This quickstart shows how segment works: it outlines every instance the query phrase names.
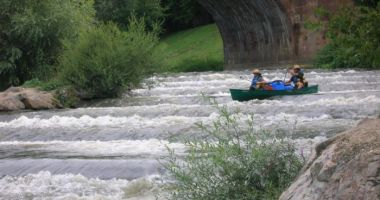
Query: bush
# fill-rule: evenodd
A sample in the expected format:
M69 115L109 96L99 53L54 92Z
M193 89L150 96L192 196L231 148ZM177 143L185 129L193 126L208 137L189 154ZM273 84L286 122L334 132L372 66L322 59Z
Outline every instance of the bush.
M220 118L216 120L211 128L200 124L200 128L207 134L208 139L201 139L187 140L188 153L182 160L176 156L174 151L169 149L170 153L169 157L165 159L164 165L174 182L167 187L171 199L189 199L196 200L213 199L217 200L230 199L250 199L254 200L271 199L278 199L279 195L286 189L297 175L303 164L300 158L296 155L294 145L286 139L277 136L267 131L254 131L252 117L247 123L248 126L239 125L238 112L234 113L230 113L226 107L218 107L221 114Z
M365 7L361 6L352 8L345 8L341 10L334 16L333 16L328 25L328 36L331 41L329 45L328 45L317 54L315 61L315 65L330 68L338 68L342 67L351 68L359 67L368 68L380 68L380 48L378 44L380 43L380 26L377 25L380 20L380 3L377 8Z
M47 81L40 81L40 80L36 78L25 82L22 86L28 88L35 88L40 89L46 91L50 91L58 89L65 86L64 85L64 84L58 80L54 80L54 79Z
M68 1L54 0L35 1L19 0L0 0L0 69L1 89L13 85L19 85L32 78L48 79L54 70L51 66L55 64L62 48L61 40L66 39L75 39L80 28L85 27L91 24L95 13L91 1L83 0Z
M87 98L115 97L119 94L127 87L138 84L144 74L157 65L156 59L152 55L152 50L158 41L156 32L147 32L143 19L138 20L132 16L127 32L123 32L115 25L110 23L106 24L102 24L94 28L84 31L80 33L78 42L66 42L65 46L66 50L60 60L61 69L60 76L62 80L73 86L78 90L86 94Z

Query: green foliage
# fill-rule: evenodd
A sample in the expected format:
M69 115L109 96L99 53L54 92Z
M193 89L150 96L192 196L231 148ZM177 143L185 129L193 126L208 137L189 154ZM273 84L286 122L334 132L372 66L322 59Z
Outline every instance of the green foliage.
M78 96L77 92L73 87L69 86L65 86L61 87L56 90L55 91L55 95L54 95L57 100L59 100L60 104L65 108L76 108L78 105L80 101L80 99Z
M213 123L212 128L201 124L198 125L208 137L208 139L196 139L187 141L188 154L181 158L177 157L174 151L169 149L170 154L168 158L163 162L171 177L175 180L166 188L170 194L171 199L208 200L240 199L263 200L278 199L279 195L286 189L297 175L303 164L299 156L296 155L294 146L290 141L280 137L276 134L266 131L255 131L253 120L253 116L247 121L247 125L240 125L239 111L231 112L225 107L218 107L221 117Z
M162 71L177 72L206 71L218 71L223 70L223 45L221 36L215 24L213 24L184 31L173 34L161 40L159 45L155 50L155 54L162 59L164 63Z
M139 18L144 18L145 22L149 28L153 28L153 27L157 22L161 22L164 18L164 9L161 5L159 0L126 0L122 1L118 0L95 0L96 17L100 20L106 22L111 21L117 24L124 29L128 27L128 23L129 23L128 19L133 15Z
M192 28L196 26L202 25L209 24L213 22L212 16L196 1L192 0L162 0L162 4L166 9L166 19L164 24L164 28L169 32L173 32L186 29Z
M37 78L36 78L29 80L25 82L22 86L26 88L35 88L40 89L46 91L50 91L58 89L64 86L64 84L60 81L56 79L52 79L48 81L41 81Z
M314 12L315 16L318 18L328 18L330 16L330 12L324 7L322 6L320 6L316 8Z
M87 94L87 98L115 97L126 87L138 84L142 76L158 64L157 60L152 55L152 51L158 40L156 32L147 32L145 24L143 20L132 17L130 21L126 32L120 31L118 27L112 23L102 24L94 28L84 31L79 34L79 40L75 42L66 42L66 49L60 60L61 70L60 75L61 79L73 86L78 90Z
M322 31L327 29L327 24L330 17L330 13L325 7L319 6L314 11L314 19L308 19L304 24L305 28L309 30L316 31Z
M344 67L351 68L355 67L374 68L380 68L380 28L379 24L380 18L380 5L377 8L363 7L345 8L341 10L335 15L331 19L328 26L328 36L331 41L332 42L319 52L315 60L315 65L330 68L339 67Z
M380 1L380 0L355 0L355 3L358 5L370 7L376 7Z
M92 19L94 12L92 5L92 1L84 0L66 0L68 1L54 0L35 1L27 0L0 0L0 77L3 82L3 87L11 85L18 85L31 78L36 77L46 80L53 70L51 66L55 64L61 49L61 39L71 39L75 38L80 28L87 26L92 23Z

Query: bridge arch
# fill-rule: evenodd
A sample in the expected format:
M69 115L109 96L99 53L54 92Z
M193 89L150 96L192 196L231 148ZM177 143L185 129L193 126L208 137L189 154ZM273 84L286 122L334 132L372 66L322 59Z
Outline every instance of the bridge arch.
M263 66L284 63L309 62L316 51L326 44L327 40L323 32L314 32L304 28L305 21L315 18L314 10L319 7L323 7L332 12L342 5L352 4L352 0L232 0L197 0L213 17L219 29L223 39L224 47L225 64L227 69L239 67L248 67L252 65Z

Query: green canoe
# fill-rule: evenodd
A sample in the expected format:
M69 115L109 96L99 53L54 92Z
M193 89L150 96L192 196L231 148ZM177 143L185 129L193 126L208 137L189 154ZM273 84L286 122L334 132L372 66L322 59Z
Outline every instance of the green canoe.
M233 100L242 101L248 101L254 99L266 99L275 96L296 95L300 95L318 93L318 85L313 85L315 86L310 86L302 89L294 90L248 90L234 89L230 89L231 95Z

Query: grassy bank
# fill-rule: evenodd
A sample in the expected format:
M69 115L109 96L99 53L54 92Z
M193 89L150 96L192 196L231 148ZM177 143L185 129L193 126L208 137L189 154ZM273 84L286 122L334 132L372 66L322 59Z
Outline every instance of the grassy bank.
M160 71L167 72L180 72L203 71L216 71L223 70L223 43L218 29L215 24L212 24L176 33L163 38L158 46L155 50L156 55L163 60L163 67Z

